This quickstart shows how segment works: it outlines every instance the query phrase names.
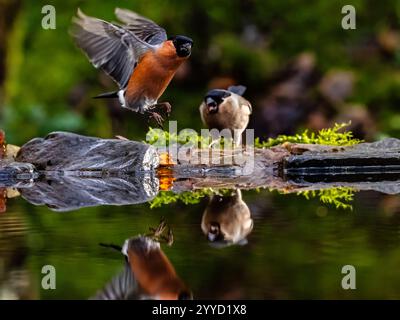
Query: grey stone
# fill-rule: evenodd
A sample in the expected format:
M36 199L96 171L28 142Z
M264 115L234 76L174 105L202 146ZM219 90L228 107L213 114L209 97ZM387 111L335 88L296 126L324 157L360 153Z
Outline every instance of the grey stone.
M159 158L156 149L149 145L142 143L128 140L114 139L104 139L89 137L67 132L54 132L49 134L44 138L36 138L31 140L22 146L16 158L17 161L31 163L39 170L50 171L82 171L86 170L93 171L119 171L130 172L144 170L151 170L157 167L159 163Z

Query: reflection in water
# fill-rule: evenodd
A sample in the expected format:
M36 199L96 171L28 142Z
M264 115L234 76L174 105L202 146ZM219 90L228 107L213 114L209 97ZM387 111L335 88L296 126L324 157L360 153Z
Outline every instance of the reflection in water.
M56 211L66 211L93 206L99 207L63 215L55 215L45 208L36 208L16 199L8 202L9 212L0 216L0 298L86 298L96 292L114 273L115 263L121 265L124 259L111 261L104 256L103 249L95 250L96 244L105 238L120 238L122 233L129 232L124 238L147 226L148 221L160 210L179 226L176 231L180 243L167 257L160 245L160 241L170 242L172 235L163 236L163 224L150 235L137 236L127 240L119 250L124 254L126 261L122 272L114 277L94 298L99 299L177 299L188 298L192 295L174 269L188 279L198 298L399 298L400 277L398 273L386 271L396 270L400 255L398 243L399 227L399 197L362 192L354 196L354 214L336 211L338 201L346 200L353 201L353 190L374 190L394 194L400 193L399 170L392 165L360 173L348 172L348 167L341 167L340 175L329 170L304 169L304 157L300 167L279 171L263 171L258 174L242 175L231 168L217 167L211 170L189 166L157 168L145 171L132 169L132 157L124 153L116 160L109 148L110 144L132 150L142 146L125 142L84 139L84 146L97 145L101 151L82 147L76 137L57 134L42 140L31 141L25 150L39 150L37 159L30 157L43 171L34 171L30 164L1 161L0 173L0 210L5 210L6 200L19 194L30 203L47 206ZM248 235L252 232L252 246L234 246L222 252L209 247L197 225L202 206L186 206L184 212L179 204L171 205L176 199L188 204L198 203L205 196L211 197L202 217L201 229L212 243L221 246L245 243ZM361 283L360 289L352 292L340 290L341 266L347 264L359 265L364 268L357 281ZM239 189L233 194L221 191L234 188L253 189L259 187L297 193L301 190L308 200L314 195L315 190L336 188L315 193L324 202L306 201L301 197L266 192L262 195L249 192L246 196L249 208L243 200ZM57 290L40 290L41 269L44 264L53 264L57 269ZM101 205L122 205L143 203L152 200L156 203L169 205L153 211L147 205L124 208L102 208ZM143 157L134 162L153 168L151 158ZM70 151L62 142L67 138L73 144ZM311 164L320 163L318 155L312 154ZM53 143L57 148L46 149L37 147ZM131 170L127 171L110 170L114 165ZM70 273L83 274L71 282ZM86 163L87 170L71 170ZM22 221L29 225L29 233L25 231ZM257 228L253 229L253 220L257 216ZM390 159L398 160L398 150ZM213 189L224 195L215 195ZM22 212L24 220L18 220ZM63 159L72 150L70 157ZM61 170L66 165L70 170Z
M28 250L26 242L27 230L23 217L14 214L15 215L2 215L0 218L0 299L31 299L35 297L27 264Z
M126 240L122 248L114 245L102 245L111 247L120 251L125 255L126 262L123 271L112 279L102 290L97 293L93 299L106 300L156 299L163 300L192 299L192 294L177 274L172 264L161 248L160 242L163 238L162 234L166 225L162 221L160 225L151 235L143 236L137 236ZM168 236L173 236L169 230Z
M47 176L36 182L32 188L22 188L19 190L23 198L35 205L45 205L56 211L66 211L75 210L80 208L101 205L125 205L141 203L149 201L156 196L158 189L158 180L152 172L135 175L105 176L92 176L84 177L77 175L61 175Z
M244 244L247 242L246 237L253 229L253 222L250 211L246 203L242 199L242 194L240 189L236 189L233 194L227 196L213 195L211 198L203 214L201 226L203 232L212 243L219 247L234 244Z

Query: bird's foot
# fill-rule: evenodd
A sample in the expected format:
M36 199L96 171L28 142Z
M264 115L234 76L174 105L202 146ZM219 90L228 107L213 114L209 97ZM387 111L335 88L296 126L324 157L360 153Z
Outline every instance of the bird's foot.
M168 118L171 112L172 108L171 104L167 102L163 102L158 104L161 109L166 113L166 114Z
M152 119L154 119L158 126L162 129L163 129L163 123L164 119L159 113L155 112L149 112L149 120Z
M160 237L164 231L167 225L165 220L164 217L162 217L159 224L156 228L150 227L149 230L151 233L149 234L155 237Z
M163 103L159 103L155 104L149 108L149 110L154 111L162 111L168 118L171 112L172 108L172 107L170 103L168 102L161 102Z
M150 227L149 229L150 233L145 236L149 237L158 242L165 242L168 246L172 245L174 240L172 230L169 225L168 227L168 231L166 235L165 236L164 232L167 227L167 224L164 218L161 218L160 224L155 228Z

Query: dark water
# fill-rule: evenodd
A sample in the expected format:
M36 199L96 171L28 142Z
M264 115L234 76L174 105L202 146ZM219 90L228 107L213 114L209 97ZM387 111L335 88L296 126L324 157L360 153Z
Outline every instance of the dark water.
M353 211L340 209L322 203L317 199L306 200L303 196L281 195L275 192L243 191L243 198L250 210L255 227L247 237L248 244L217 248L210 246L200 226L207 199L193 205L175 204L151 210L148 204L125 206L105 206L89 208L63 213L54 212L45 207L33 206L21 198L9 199L7 205L8 210L0 216L0 298L56 299L86 299L92 296L123 268L124 259L118 252L99 246L100 242L122 244L126 239L146 232L150 226L156 226L163 215L172 227L175 241L171 247L161 246L180 276L193 292L194 298L224 299L229 298L259 299L341 298L345 299L366 298L400 298L400 197L369 192L357 193L353 203ZM53 265L56 269L56 290L45 290L41 288L42 270L43 265ZM343 275L340 271L344 265L353 265L356 269L356 290L343 290L341 284Z

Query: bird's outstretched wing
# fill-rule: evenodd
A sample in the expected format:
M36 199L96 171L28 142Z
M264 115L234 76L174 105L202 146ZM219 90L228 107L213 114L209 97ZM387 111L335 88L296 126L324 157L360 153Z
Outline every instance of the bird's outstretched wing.
M167 35L165 30L154 22L134 12L124 9L116 8L115 13L116 17L123 23L125 24L127 29L134 33L137 37L146 42L152 45L157 45L167 40Z
M77 16L73 20L73 25L71 33L77 44L87 55L89 59L94 66L103 70L117 82L121 89L125 88L134 69L140 57L148 51L156 49L152 45L144 41L127 29L111 23L95 18L87 16L78 9Z
M128 264L129 263L125 263L124 270L114 277L103 289L98 291L95 296L90 299L94 300L134 300L141 299L142 295L138 284Z

